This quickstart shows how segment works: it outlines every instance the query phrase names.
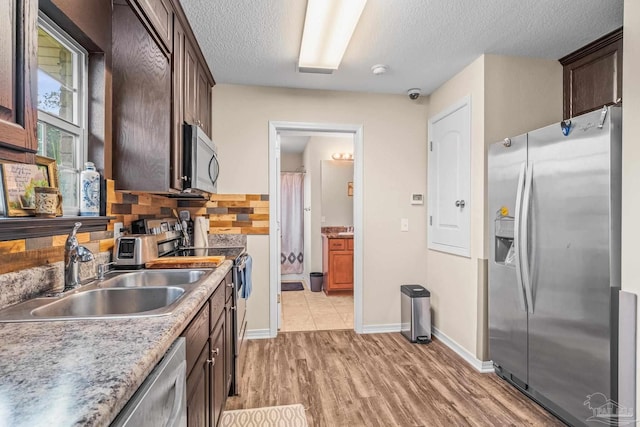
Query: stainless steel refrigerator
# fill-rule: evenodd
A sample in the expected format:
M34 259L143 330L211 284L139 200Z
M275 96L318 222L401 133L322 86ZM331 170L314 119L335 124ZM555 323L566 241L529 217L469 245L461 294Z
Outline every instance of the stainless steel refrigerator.
M595 392L617 402L617 303L620 284L621 126L621 108L610 107L555 124L491 145L488 154L488 216L490 235L489 298L489 337L490 355L497 373L571 425L603 425L589 419L594 414L587 401Z

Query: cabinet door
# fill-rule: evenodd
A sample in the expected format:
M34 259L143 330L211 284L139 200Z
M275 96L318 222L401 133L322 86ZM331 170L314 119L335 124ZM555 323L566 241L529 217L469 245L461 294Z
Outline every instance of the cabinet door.
M197 91L198 69L198 60L193 46L185 39L184 78L184 121L190 124L196 124L197 120Z
M210 402L212 414L211 417L211 426L213 427L218 425L225 403L227 394L225 393L226 383L224 358L225 354L225 317L223 314L210 337L211 349L211 357L213 364L211 374L211 389Z
M173 31L172 27L173 15L173 11L168 1L166 0L137 0L147 18L167 49L170 51L173 45Z
M353 286L353 251L330 251L330 265L329 267L332 280L331 281L331 286L330 290L339 289L351 289Z
M113 174L118 189L157 192L167 191L170 186L171 100L171 68L169 59L161 48L129 6L114 3L112 15L113 89L113 138Z
M185 34L184 29L177 18L174 18L174 27L172 61L172 91L173 95L172 112L172 130L171 153L171 165L170 182L171 188L179 191L183 189L182 169L183 151L183 129L185 82Z
M193 369L187 378L187 423L188 427L210 427L210 388L211 370L209 357L209 346L207 343L203 348L197 360Z
M235 360L234 351L234 326L233 326L235 310L231 308L232 306L232 299L227 302L225 313L226 318L225 323L225 340L224 345L225 353L224 357L225 361L225 370L226 382L224 391L226 396L228 396L230 392L234 373L234 364Z
M36 27L38 2L34 0L5 0L0 3L0 147L4 146L20 150L33 152L37 151L36 123L37 119L36 109L37 87L37 31Z
M211 86L204 67L200 64L198 68L198 87L197 91L198 101L198 124L210 138L211 136Z
M592 43L560 60L563 66L563 78L564 118L567 119L616 103L618 99L622 97L622 57L623 51L622 28L597 40Z

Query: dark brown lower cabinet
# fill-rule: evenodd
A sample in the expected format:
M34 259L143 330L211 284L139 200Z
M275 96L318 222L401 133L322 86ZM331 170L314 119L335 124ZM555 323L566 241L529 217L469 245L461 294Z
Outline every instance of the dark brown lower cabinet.
M219 424L229 390L230 380L229 362L228 357L234 355L228 351L232 344L229 339L234 337L227 332L231 324L227 322L227 307L219 302L224 301L226 284L224 278L218 288L183 332L182 336L186 337L187 355L187 368L189 372L187 379L187 427L215 427Z
M226 318L225 327L225 332L226 336L225 343L225 367L226 383L225 390L227 397L230 393L233 373L234 365L234 348L233 344L234 342L233 319L234 309L232 309L232 303L233 299L229 298L225 307L225 314Z
M225 391L226 386L225 365L225 326L226 320L223 312L210 337L212 362L213 360L211 375L211 393L210 397L212 416L212 427L219 425L227 394Z
M195 364L193 369L187 378L187 422L189 427L210 427L210 397L209 395L211 386L210 382L211 374L211 369L209 361L209 348L208 343L203 348Z

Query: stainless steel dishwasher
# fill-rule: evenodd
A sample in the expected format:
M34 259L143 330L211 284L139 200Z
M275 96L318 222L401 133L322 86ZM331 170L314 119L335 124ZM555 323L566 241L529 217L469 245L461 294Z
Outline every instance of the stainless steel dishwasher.
M112 423L111 427L187 427L186 400L186 355L185 338L180 337L174 342L163 358L150 374Z

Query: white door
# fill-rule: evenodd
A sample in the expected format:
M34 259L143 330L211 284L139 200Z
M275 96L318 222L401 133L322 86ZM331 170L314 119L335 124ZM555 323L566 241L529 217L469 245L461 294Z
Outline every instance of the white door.
M471 210L470 185L470 96L465 98L429 120L428 179L429 220L428 231L428 248L463 256L470 256L470 214Z
M281 180L280 176L281 162L281 155L280 146L281 148L280 133L276 137L275 164L277 180L276 189L276 200L273 201L276 205L277 231L276 229L277 241L277 248L278 260L280 260L280 255L282 251L281 210ZM281 263L277 262L277 276L278 280L277 291L277 329L279 330L282 322L281 297Z

